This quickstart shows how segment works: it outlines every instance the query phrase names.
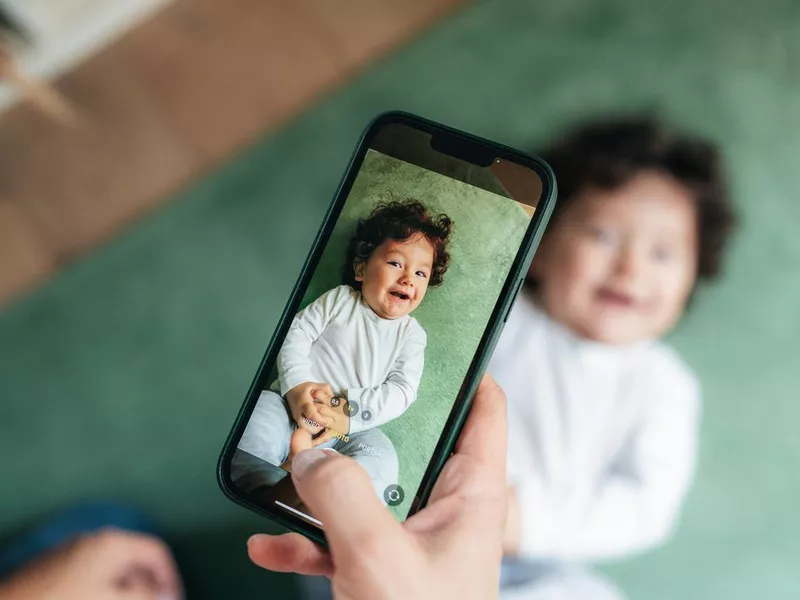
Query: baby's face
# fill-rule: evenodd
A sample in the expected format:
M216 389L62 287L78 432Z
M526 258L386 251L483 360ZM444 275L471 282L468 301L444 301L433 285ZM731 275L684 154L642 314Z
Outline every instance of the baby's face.
M654 172L640 174L624 187L613 191L587 190L559 219L536 258L532 271L540 283L542 300L549 315L583 337L610 344L624 344L661 336L672 328L681 316L696 277L697 249L697 217L690 193L670 177Z
M362 294L369 307L380 317L386 319L397 319L413 311L420 303L425 296L433 264L434 248L421 234L404 241L386 240L374 250L367 262L356 265L356 280L362 283Z

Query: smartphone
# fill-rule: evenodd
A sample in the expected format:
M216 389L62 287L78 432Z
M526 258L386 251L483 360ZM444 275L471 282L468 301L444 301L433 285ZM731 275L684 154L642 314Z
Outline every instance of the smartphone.
M318 233L221 454L217 469L220 486L228 497L324 544L324 527L297 495L290 476L292 457L309 447L330 448L359 462L371 477L375 493L401 521L423 507L466 419L473 396L553 208L557 188L551 169L539 158L407 113L392 112L379 115L364 131Z

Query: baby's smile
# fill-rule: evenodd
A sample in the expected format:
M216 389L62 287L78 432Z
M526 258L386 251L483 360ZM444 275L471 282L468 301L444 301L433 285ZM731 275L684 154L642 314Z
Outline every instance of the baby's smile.
M410 295L404 292L395 290L394 291L390 291L389 294L401 300L406 301L410 300Z
M602 287L595 292L595 297L599 302L603 304L621 308L639 308L640 302L633 294L620 290L616 290L610 287Z

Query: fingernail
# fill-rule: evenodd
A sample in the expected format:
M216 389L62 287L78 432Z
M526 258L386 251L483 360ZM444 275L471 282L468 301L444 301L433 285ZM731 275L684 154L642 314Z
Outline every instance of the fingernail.
M247 542L247 546L249 547L254 543L259 541L263 538L265 538L270 537L266 534L254 534L249 538Z
M330 454L321 449L308 449L300 452L292 459L292 476L296 479L300 479L311 469L317 464L329 458Z

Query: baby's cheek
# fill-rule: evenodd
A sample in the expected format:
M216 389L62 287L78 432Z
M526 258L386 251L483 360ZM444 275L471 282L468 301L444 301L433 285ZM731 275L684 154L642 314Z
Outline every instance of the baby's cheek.
M417 293L417 299L420 303L425 296L427 292L428 286L428 282L426 282L426 283L420 286Z
M614 253L608 248L601 245L586 243L581 243L567 256L566 265L566 271L569 276L588 280L603 278L612 268L614 260Z

